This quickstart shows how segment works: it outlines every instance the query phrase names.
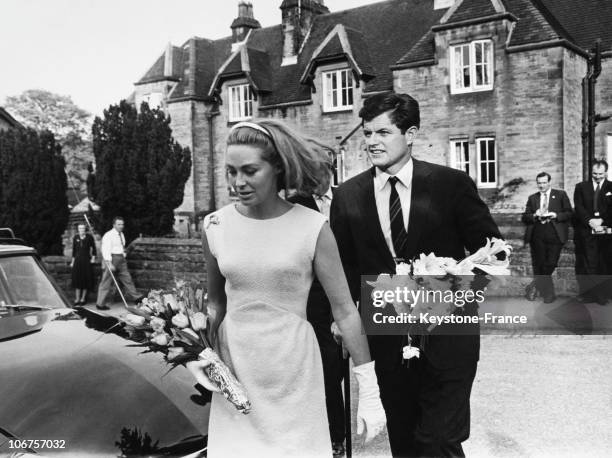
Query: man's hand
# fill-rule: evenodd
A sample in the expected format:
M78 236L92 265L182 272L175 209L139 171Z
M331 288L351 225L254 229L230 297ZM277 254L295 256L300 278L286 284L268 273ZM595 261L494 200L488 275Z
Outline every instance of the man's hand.
M556 219L557 217L557 216L556 212L549 212L545 215L547 218Z
M348 356L348 352L344 344L341 332L338 326L334 320L331 325L331 330L332 336L338 345L341 345L342 349L342 355L345 360Z
M73 268L74 266L74 258L73 258L70 263L70 268Z
M112 261L106 261L107 267L110 271L114 273L116 271L116 267L113 265Z

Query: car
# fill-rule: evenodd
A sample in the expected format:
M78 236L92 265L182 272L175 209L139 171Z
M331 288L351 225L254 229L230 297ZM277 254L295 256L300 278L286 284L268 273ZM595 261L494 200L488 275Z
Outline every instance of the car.
M159 353L143 353L142 348L133 345L116 319L81 309L77 314L70 306L66 297L46 270L35 250L13 237L0 238L0 421L0 455L26 453L55 456L116 456L145 454L149 456L204 456L206 447L210 394L194 382L190 373L182 366L171 371Z

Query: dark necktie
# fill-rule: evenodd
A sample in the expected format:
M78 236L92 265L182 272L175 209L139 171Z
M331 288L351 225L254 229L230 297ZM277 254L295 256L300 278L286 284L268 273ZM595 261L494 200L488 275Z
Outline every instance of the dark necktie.
M601 183L598 183L595 190L594 195L594 199L593 206L594 212L598 212L599 202L600 191Z
M389 181L391 186L391 190L389 202L389 210L392 241L396 256L397 257L402 257L403 250L407 240L407 234L404 225L404 221L400 198L395 186L399 179L394 176L390 176Z

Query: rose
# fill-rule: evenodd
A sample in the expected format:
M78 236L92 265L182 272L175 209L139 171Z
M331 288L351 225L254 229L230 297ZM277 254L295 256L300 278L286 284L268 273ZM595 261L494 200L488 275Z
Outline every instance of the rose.
M148 314L153 314L153 311L149 306L145 305L141 305L140 310Z
M184 353L185 353L185 349L182 347L169 347L167 357L168 360L171 360Z
M166 324L165 320L162 319L158 317L154 317L150 319L150 324L153 329L160 332L164 329Z
M185 315L181 312L179 312L179 313L172 317L172 324L179 328L185 328L189 325L189 321L186 315Z
M144 325L146 318L142 316L139 316L134 314L128 313L125 318L125 322L129 325L137 327Z
M154 334L150 341L154 343L155 344L161 346L166 346L168 345L170 340L170 336L166 333L162 332L163 333L158 333Z
M191 319L192 323L192 328L197 331L198 330L202 330L206 329L206 317L203 312L198 312L193 315Z

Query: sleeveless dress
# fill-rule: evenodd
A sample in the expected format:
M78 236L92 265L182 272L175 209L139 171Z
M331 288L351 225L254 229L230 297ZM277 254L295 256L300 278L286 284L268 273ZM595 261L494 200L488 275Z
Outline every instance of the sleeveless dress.
M313 261L317 239L326 217L298 204L279 217L263 220L252 219L243 215L231 204L205 217L204 226L209 246L226 281L227 312L219 328L218 354L245 387L252 405L251 413L244 415L218 393L213 394L209 424L208 457L290 457L331 456L332 452L326 411L322 364L319 347L312 326L306 320L306 302L313 278Z

